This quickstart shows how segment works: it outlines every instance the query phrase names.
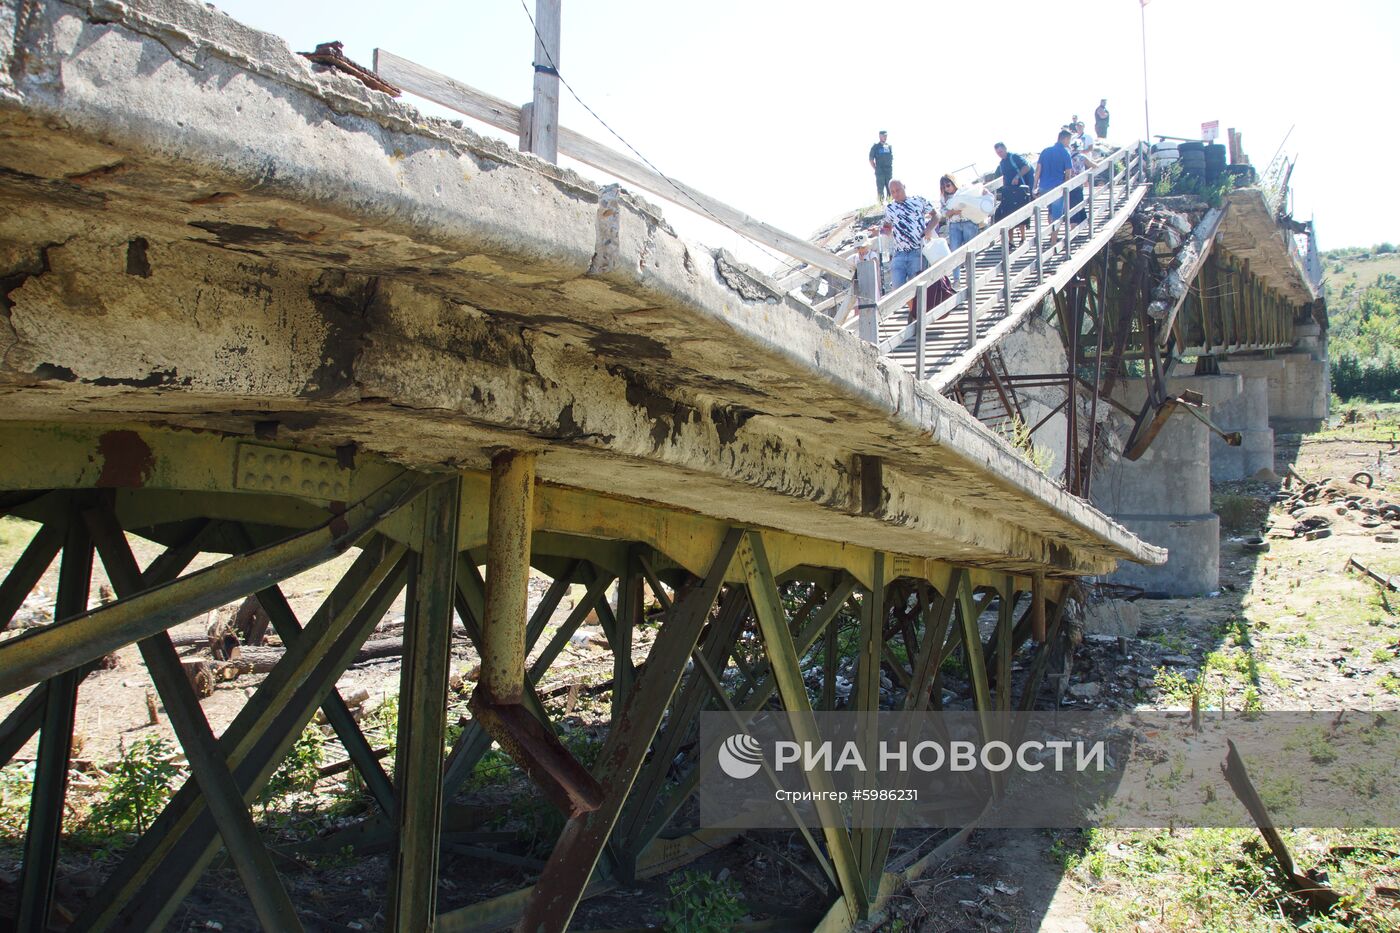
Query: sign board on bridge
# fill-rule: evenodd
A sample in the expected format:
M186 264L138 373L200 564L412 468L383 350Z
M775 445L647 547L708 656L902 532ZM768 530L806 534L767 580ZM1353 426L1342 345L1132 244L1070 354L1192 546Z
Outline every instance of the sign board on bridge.
M1202 135L1202 139L1208 141L1214 141L1218 138L1219 130L1219 120L1214 121L1204 122L1201 125Z

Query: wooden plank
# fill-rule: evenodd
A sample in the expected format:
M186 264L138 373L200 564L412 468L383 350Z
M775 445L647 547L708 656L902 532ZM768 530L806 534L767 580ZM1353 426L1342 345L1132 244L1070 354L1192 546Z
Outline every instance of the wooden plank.
M802 239L756 219L670 176L664 176L571 129L558 127L559 152L688 209L706 214L749 238L850 282L853 277L852 264ZM382 77L407 91L510 133L519 131L520 108L382 49L374 50L374 68Z
M536 38L534 56L535 69L529 127L529 151L551 162L558 161L558 126L560 78L557 71L560 60L561 0L536 0L534 23Z

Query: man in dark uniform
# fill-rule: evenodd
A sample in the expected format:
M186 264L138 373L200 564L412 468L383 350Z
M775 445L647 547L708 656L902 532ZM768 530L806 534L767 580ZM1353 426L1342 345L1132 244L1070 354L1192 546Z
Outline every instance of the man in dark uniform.
M878 142L872 146L869 152L869 162L875 173L878 199L883 205L889 195L888 185L892 177L892 148L887 141L887 132L881 129Z

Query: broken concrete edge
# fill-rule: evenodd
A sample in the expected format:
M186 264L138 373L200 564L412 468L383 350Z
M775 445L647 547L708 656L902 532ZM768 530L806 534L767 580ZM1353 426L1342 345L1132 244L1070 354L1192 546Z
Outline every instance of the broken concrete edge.
M435 245L518 254L560 279L594 276L654 302L659 294L679 309L718 322L777 367L837 389L844 407L856 400L901 433L891 438L853 436L850 447L882 441L881 454L917 473L920 450L938 449L968 464L1075 540L1092 537L1097 548L1139 561L1160 562L1163 552L1135 540L1123 527L1070 496L1015 455L1004 442L950 402L879 365L875 350L784 296L740 264L676 238L657 211L631 195L617 198L641 224L619 223L616 244L605 243L597 217L579 217L533 230L529 243L521 244L518 229L490 225L489 211L469 211L414 188L412 177L344 179L344 162L331 158L313 159L293 145L267 152L234 145L230 133L159 105L136 115L100 101L66 101L62 53L53 47L6 47L5 100L93 138L110 150L122 145L161 161L213 170L246 186L340 214ZM443 121L431 119L338 73L318 71L277 38L248 28L205 6L173 0L146 0L133 4L53 1L47 4L2 3L0 13L14 20L20 10L77 10L91 25L126 30L159 43L181 67L199 72L211 57L312 99L295 101L305 123L319 122L320 115L306 112L308 104L369 121L390 132L411 137L408 153L444 154L522 168L546 183L538 196L602 205L606 195L578 176ZM654 252L666 252L687 275L663 274ZM26 21L9 34L35 41L34 22ZM714 257L708 268L694 262L696 254Z
M1305 259L1290 247L1291 233L1282 227L1271 213L1263 189L1253 186L1230 191L1226 197L1228 208L1217 235L1217 242L1237 257L1250 260L1250 271L1259 276L1271 287L1293 300L1303 304L1317 301L1321 296L1320 290L1311 281L1307 273Z

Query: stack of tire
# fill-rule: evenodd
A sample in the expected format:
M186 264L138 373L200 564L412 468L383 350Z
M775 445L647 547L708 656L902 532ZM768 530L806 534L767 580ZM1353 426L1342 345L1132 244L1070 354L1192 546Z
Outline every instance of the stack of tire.
M1215 183L1226 172L1227 160L1226 146L1200 141L1180 142L1177 148L1183 176L1201 179L1208 183Z

